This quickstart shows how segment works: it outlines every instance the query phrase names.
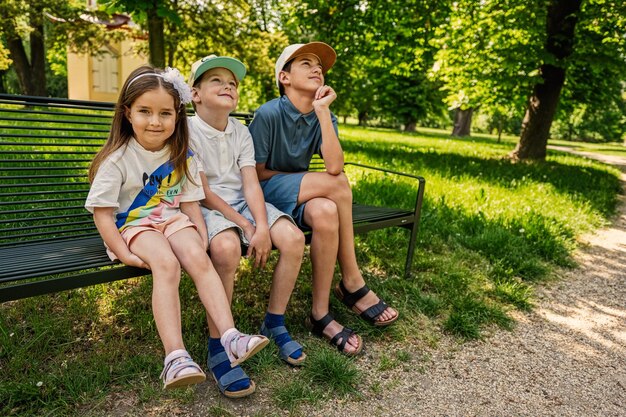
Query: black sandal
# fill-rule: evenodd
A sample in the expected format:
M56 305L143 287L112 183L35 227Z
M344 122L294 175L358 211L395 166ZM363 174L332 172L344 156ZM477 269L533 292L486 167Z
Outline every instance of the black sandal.
M319 320L315 320L311 314L306 325L311 329L312 333L320 337L327 339L331 345L336 346L339 351L344 354L350 356L357 356L362 350L363 346L363 342L360 336L354 333L352 329L344 326L342 330L329 339L329 337L322 332L334 319L330 314L327 314ZM354 352L349 352L345 351L345 346L349 339L353 335L355 335L358 341L358 349Z
M386 321L378 321L377 318L387 309L388 305L379 297L379 302L363 311L359 310L355 304L371 290L365 285L355 292L350 293L345 287L341 279L334 290L334 292L337 298L345 305L362 318L374 325L380 327L390 325L398 319L399 315L397 311L395 317Z

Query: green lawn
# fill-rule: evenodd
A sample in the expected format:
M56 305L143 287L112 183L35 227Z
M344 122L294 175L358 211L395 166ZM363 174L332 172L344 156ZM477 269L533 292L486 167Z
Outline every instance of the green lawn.
M516 142L511 137L498 144L493 136L483 135L464 139L450 138L447 132L427 129L409 135L388 130L340 126L340 131L347 160L425 176L426 192L418 244L410 279L402 278L408 232L401 230L381 230L356 238L357 255L369 285L402 313L401 321L384 331L366 326L332 297L331 307L337 319L361 333L368 344L436 345L443 331L464 340L480 338L487 327L513 328L514 324L508 313L513 309L532 310L534 284L553 277L556 269L575 267L571 255L577 244L577 237L607 223L614 211L619 190L618 170L589 160L551 151L545 163L513 163L505 158ZM162 350L150 311L151 282L147 277L7 303L0 305L0 415L75 415L78 410L97 408L105 396L130 390L141 403L170 399L184 403L193 400L197 394L193 389L163 393L158 377L162 364ZM303 402L312 403L338 396L357 396L385 388L361 383L359 361L345 358L324 342L310 336L303 323L310 307L310 263L307 255L288 312L287 323L294 337L304 344L309 358L303 369L294 371L281 363L273 346L243 365L252 378L270 392L276 409L294 410ZM238 327L249 332L257 329L263 317L274 259L265 271L256 271L243 259L237 281L233 311ZM356 202L412 207L414 194L409 180L365 171L352 167L349 172ZM200 362L206 355L205 315L189 279L182 284L183 330L188 350ZM380 370L417 360L402 350L381 359Z

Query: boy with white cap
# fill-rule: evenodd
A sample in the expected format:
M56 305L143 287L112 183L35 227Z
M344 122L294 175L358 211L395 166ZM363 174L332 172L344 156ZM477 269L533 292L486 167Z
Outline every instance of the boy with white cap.
M247 128L229 114L236 108L239 96L238 87L246 72L245 65L235 58L211 55L193 63L189 83L192 88L192 99L196 114L188 119L192 147L203 167L201 178L206 198L202 202L202 210L208 231L210 256L225 288L228 299L232 300L235 274L241 255L241 241L248 245L248 256L254 257L255 266L264 267L273 245L279 250L280 256L274 272L268 308L261 332L276 341L282 359L292 365L301 365L306 356L302 351L302 346L291 339L284 325L284 314L300 268L304 249L304 236L288 215L265 203L256 173L252 139ZM231 368L220 346L214 323L209 319L209 367L222 393L229 398L245 397L255 391L255 385L240 367Z
M286 47L276 62L274 75L282 97L267 102L258 109L249 128L254 141L257 174L266 200L282 211L291 215L301 228L312 231L311 254L313 273L313 303L309 320L314 334L325 338L340 351L348 355L356 355L362 350L363 342L353 331L337 323L329 313L329 297L336 261L340 265L342 277L334 292L340 300L363 318L377 326L387 326L398 318L398 312L390 307L366 286L356 260L352 219L352 192L348 181L343 172L344 156L338 137L337 119L329 108L337 95L330 86L324 84L324 76L336 61L336 52L328 45L321 42L311 42L306 44L296 44ZM318 154L324 159L326 172L309 172L308 168L313 154Z

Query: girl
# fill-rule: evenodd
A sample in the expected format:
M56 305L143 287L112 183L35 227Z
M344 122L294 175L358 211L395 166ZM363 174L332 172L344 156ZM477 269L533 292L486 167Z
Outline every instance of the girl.
M185 104L192 98L189 89L178 70L169 68L164 71L148 66L142 66L131 73L123 87L117 103L110 133L104 146L95 157L89 171L91 187L85 206L93 214L95 223L112 260L118 259L126 265L150 269L153 277L152 307L156 325L165 350L164 368L161 376L165 389L202 382L206 375L185 350L182 338L180 304L178 292L182 266L192 278L203 304L219 330L220 340L233 367L239 364L266 346L269 341L263 336L244 335L235 329L228 301L220 280L207 254L207 230L197 201L204 198L198 166L189 147Z

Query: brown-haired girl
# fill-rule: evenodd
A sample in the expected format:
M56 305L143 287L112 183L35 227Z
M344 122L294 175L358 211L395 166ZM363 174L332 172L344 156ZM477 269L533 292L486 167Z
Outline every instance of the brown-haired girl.
M192 278L202 302L211 318L219 328L221 342L233 366L244 361L267 345L268 339L259 335L245 335L235 329L228 301L219 277L207 254L207 231L198 202L204 198L198 166L189 147L185 104L191 100L190 90L178 70L169 68L164 71L150 66L142 66L131 73L124 85L117 103L110 133L106 143L94 159L89 172L91 187L85 206L93 214L95 223L112 260L119 260L127 265L150 269L153 277L152 307L156 325L165 350L164 368L161 377L166 389L205 381L205 373L191 358L185 349L182 337L180 305L178 290L182 266Z

